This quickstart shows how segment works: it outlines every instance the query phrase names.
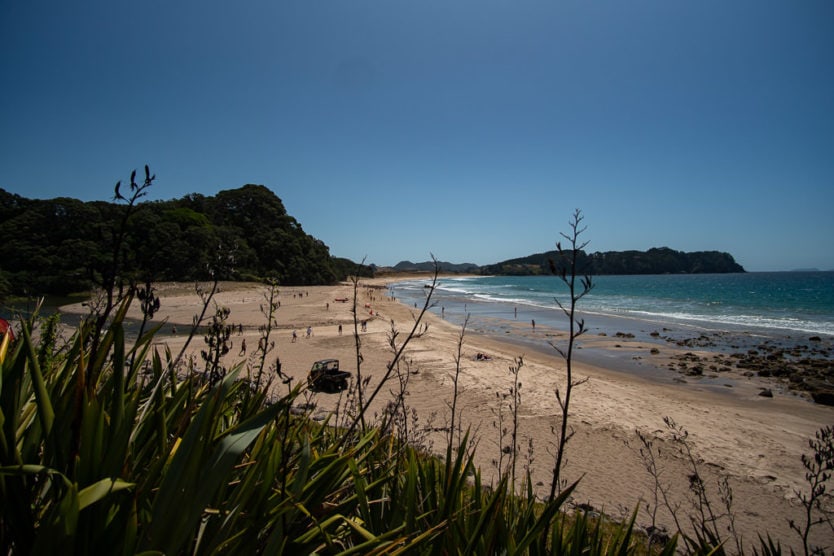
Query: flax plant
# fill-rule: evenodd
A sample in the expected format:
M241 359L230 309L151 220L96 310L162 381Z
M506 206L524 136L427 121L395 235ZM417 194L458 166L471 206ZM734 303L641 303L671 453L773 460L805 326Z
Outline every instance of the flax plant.
M551 342L551 346L562 356L566 364L566 380L564 394L557 388L555 392L556 398L561 411L557 440L556 458L553 468L549 500L554 501L557 492L562 488L562 469L565 457L566 445L573 433L569 426L570 405L573 388L584 383L587 379L575 380L573 374L573 351L577 340L586 330L584 320L577 317L577 304L594 287L589 273L583 274L578 263L579 254L589 242L580 242L580 236L587 230L582 224L584 218L577 208L569 222L570 232L561 234L568 242L567 248L563 248L560 241L556 245L560 258L559 262L550 261L551 272L557 275L567 286L570 294L566 305L556 299L556 303L568 319L569 330L567 347L562 347Z
M101 333L105 328L112 313L123 301L129 292L132 296L134 287L129 284L123 272L126 255L126 238L130 219L136 210L141 199L147 195L148 190L154 183L156 176L151 174L149 166L145 164L144 169L145 177L144 181L136 182L136 169L131 172L126 198L121 192L121 179L115 184L113 200L125 204L120 221L113 226L111 233L110 257L101 268L98 276L101 295L95 303L90 302L91 315L88 317L95 331L87 336L92 343L91 358L96 358L98 354L99 342L103 337ZM87 383L95 382L95 376L87 376ZM91 371L96 367L91 366L87 369Z
M510 390L511 398L510 406L511 420L510 473L510 486L515 489L516 481L516 466L519 453L519 415L521 403L521 391L522 384L519 378L520 372L523 367L523 357L519 356L514 359L514 364L509 367L509 371L513 378L513 384Z
M361 337L359 333L359 318L357 310L358 302L358 281L359 271L353 278L353 305L352 309L354 321L354 339L356 347L357 373L356 388L357 414L350 423L340 443L344 443L358 426L363 434L367 431L368 425L365 415L368 407L378 396L394 373L408 345L415 337L425 314L432 305L432 296L438 280L439 266L435 261L434 276L427 296L422 308L414 318L412 327L407 333L401 343L397 344L398 333L394 330L390 343L392 347L393 354L382 375L370 393L365 397L365 388L369 383L365 381L370 377L363 378L361 372L363 360L361 352Z
M253 383L256 390L260 390L262 385L267 389L272 381L268 378L264 384L264 371L268 354L274 349L274 343L271 339L272 332L278 325L276 314L280 304L278 300L279 293L277 280L269 278L264 296L265 303L260 304L260 310L266 323L259 328L260 335L257 348L257 366ZM290 384L289 377L283 374L279 358L275 365L276 374L286 384Z
M457 441L460 442L461 432L461 415L458 406L459 396L461 392L460 387L460 376L462 369L462 354L466 330L469 322L469 315L467 314L462 325L456 346L456 351L454 356L455 366L455 370L452 379L453 387L452 398L449 404L450 415L449 422L449 427L447 439L447 447L451 448L455 441L455 434L457 434Z
M802 541L804 554L823 553L833 546L813 546L809 541L812 528L819 526L827 526L834 539L834 511L824 506L823 501L827 495L827 488L834 472L834 426L821 427L815 434L815 437L808 440L808 444L812 451L812 455L802 454L801 459L805 472L808 491L795 490L795 493L803 506L804 514L804 522L789 521L789 527L799 535Z

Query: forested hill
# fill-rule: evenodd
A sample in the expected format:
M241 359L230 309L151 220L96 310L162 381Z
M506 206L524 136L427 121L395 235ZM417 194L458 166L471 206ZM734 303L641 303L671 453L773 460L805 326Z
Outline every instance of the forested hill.
M146 279L187 281L208 278L211 272L223 274L223 279L253 280L276 277L284 285L308 285L332 283L356 268L349 260L331 257L328 247L321 241L305 233L299 223L287 213L281 200L265 186L251 184L235 189L222 191L213 196L191 194L176 200L138 203L126 225L125 248L120 256L126 276L141 281ZM119 229L127 208L124 204L99 201L85 202L69 198L31 200L0 189L0 293L59 294L86 290L101 277L113 260L113 240Z
M594 275L651 274L696 273L728 273L745 272L744 268L735 262L734 258L728 253L715 251L683 252L664 247L641 250L598 252L590 254L580 251L578 255L578 268L584 273L590 273ZM530 275L550 273L550 260L557 264L560 258L556 250L504 261L481 268L481 274L498 275Z

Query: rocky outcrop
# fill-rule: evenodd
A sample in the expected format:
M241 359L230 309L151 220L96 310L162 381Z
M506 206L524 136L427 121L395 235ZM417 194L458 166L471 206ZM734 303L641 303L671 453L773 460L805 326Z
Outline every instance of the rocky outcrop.
M737 352L727 355L720 353L708 356L688 352L674 357L676 362L671 366L682 375L694 377L710 374L717 375L721 373L737 370L748 376L771 378L793 391L802 393L817 403L834 406L834 351L830 346L826 346L819 337L811 337L808 344L803 344L787 347L768 341L742 352ZM708 348L715 344L705 333L696 338L675 341L679 346ZM772 398L772 391L766 388L760 395Z

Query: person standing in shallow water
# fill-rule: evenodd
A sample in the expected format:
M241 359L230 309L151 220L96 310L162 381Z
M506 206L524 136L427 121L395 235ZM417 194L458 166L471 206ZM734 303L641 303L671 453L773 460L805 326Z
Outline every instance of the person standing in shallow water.
M532 328L535 332L535 325L536 327L535 320L533 319L531 320Z

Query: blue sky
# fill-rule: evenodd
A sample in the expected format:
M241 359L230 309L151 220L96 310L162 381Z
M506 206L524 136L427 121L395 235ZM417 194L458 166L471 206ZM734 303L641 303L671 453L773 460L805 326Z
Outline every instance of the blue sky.
M665 246L687 251L716 249L730 252L747 270L834 269L834 1L736 1L426 1L378 0L225 2L213 1L83 2L79 3L0 0L0 188L33 198L110 199L114 183L147 162L158 177L151 198L172 199L195 191L207 195L252 182L271 188L307 232L327 243L333 255L384 265L430 259L486 264L553 248L575 208L584 211L590 252Z

